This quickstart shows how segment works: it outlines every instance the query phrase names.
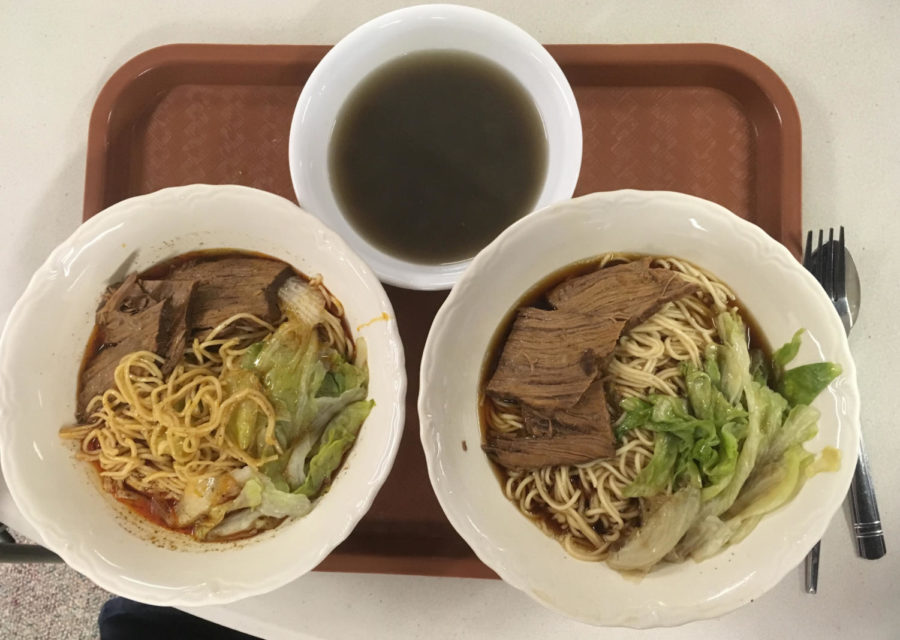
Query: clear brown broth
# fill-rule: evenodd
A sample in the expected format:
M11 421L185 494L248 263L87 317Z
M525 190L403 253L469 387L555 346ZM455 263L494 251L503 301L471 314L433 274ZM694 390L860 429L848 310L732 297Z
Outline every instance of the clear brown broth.
M531 211L544 185L547 161L547 143L540 114L528 92L512 74L487 58L460 51L433 50L410 54L386 63L368 75L350 95L338 115L329 150L329 167L333 189L343 213L360 235L390 255L421 264L449 263L472 257L512 222Z

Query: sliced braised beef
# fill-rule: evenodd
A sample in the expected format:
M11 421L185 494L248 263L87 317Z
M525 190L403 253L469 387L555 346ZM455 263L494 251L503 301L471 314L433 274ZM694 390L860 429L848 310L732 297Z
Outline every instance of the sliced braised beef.
M96 313L96 321L99 326L103 326L108 323L110 314L116 313L125 306L125 302L129 296L133 296L140 290L135 288L138 278L138 273L131 273L119 284L108 287L102 298Z
M623 326L622 322L583 314L527 308L519 312L502 352L497 368L487 386L487 392L496 397L517 401L548 414L554 410L571 408L579 401L612 354Z
M162 328L167 304L166 300L156 302L149 299L141 310L130 309L123 303L127 295L137 295L138 285L136 279L128 277L107 299L97 314L98 331L103 345L101 349L88 363L81 375L77 398L77 417L84 420L85 409L91 398L113 386L115 369L122 357L132 352L144 350L158 353L164 338Z
M611 434L611 424L605 391L602 381L597 379L588 388L579 400L570 408L559 408L551 412L544 412L522 404L522 415L525 428L528 433L535 436L563 433L579 432L583 433L597 431Z
M104 344L113 345L134 338L142 344L148 344L154 352L160 340L161 324L165 314L166 300L157 302L149 299L149 304L139 311L134 312L122 311L114 311L106 314L105 322L99 324Z
M520 405L521 414L525 432L532 437L550 436L557 432L561 431L560 427L549 417L543 413L526 405Z
M197 285L195 281L179 281L169 280L153 281L142 281L143 287L153 299L168 301L164 311L163 327L165 332L161 336L157 353L165 359L161 368L162 376L167 376L174 368L184 353L190 328L189 323L195 290Z
M137 279L137 274L131 274L118 286L109 291L96 315L97 329L102 346L99 351L87 364L81 376L77 397L77 414L80 420L85 418L84 411L90 399L114 385L114 372L122 357L136 351L150 351L164 357L161 367L163 375L168 375L183 354L188 330L187 321L195 283L191 281L144 281Z
M612 354L621 333L642 323L667 303L694 293L698 288L669 269L652 269L649 258L605 268L567 280L551 290L546 297L556 310L549 311L530 308L520 311L504 346L496 371L486 387L489 394L519 403L525 428L518 433L490 436L483 448L498 463L509 468L532 469L553 465L577 464L614 456L616 449L603 381L603 370Z
M250 313L270 322L277 321L281 314L277 302L277 291L293 273L290 266L280 261L253 257L225 257L227 258L193 260L178 266L168 277L172 280L196 281L196 288L192 302L191 332L196 334L213 328L232 316L241 313Z
M183 356L187 342L192 333L204 333L237 313L251 313L271 322L277 321L281 314L277 302L277 291L293 272L290 266L277 260L246 256L191 260L179 265L163 279L140 280L137 273L129 274L122 283L107 290L96 313L96 322L100 345L97 352L86 365L80 377L77 398L77 417L83 421L87 403L95 396L114 386L114 372L122 357L136 351L150 351L162 357L161 371L164 376L168 375Z
M586 314L595 314L625 321L626 331L642 323L655 313L665 304L696 292L699 287L686 281L675 272L668 269L650 268L650 258L605 268L567 280L554 288L546 295L549 301L556 309Z
M615 444L611 432L607 431L594 431L586 433L560 433L545 437L519 437L499 436L491 437L483 447L486 453L499 464L508 468L529 470L551 465L565 465L580 464L615 456Z

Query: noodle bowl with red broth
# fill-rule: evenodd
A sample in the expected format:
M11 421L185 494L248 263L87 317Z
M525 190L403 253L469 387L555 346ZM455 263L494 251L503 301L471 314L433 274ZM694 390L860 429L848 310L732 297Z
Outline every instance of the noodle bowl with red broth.
M77 443L76 457L96 466L104 489L151 522L205 541L224 541L253 536L290 518L305 516L324 493L355 440L374 402L368 399L368 370L364 340L353 341L344 321L343 307L318 276L310 278L270 256L233 251L209 251L183 255L129 276L103 293L79 379L76 423L61 428L60 437Z

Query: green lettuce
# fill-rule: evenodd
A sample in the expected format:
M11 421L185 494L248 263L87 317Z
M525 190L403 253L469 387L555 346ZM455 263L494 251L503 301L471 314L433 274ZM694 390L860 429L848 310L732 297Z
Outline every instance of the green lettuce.
M310 459L308 472L303 483L295 492L309 496L315 496L319 494L324 484L339 466L344 456L353 444L363 422L369 414L374 404L373 400L355 402L349 405L337 415L332 420L325 429L318 447L313 451Z
M622 547L612 553L607 559L607 564L618 571L647 571L658 562L663 559L685 534L697 516L700 506L700 492L697 487L689 485L676 493L669 499L661 503L647 515L642 526L631 535Z
M639 427L657 433L653 457L633 482L626 486L623 492L627 497L647 497L682 486L688 473L696 469L701 481L704 499L708 499L725 489L735 472L740 442L747 436L747 412L741 407L729 403L721 389L712 380L722 383L717 361L719 350L709 350L703 368L685 362L682 368L687 389L687 400L670 396L654 394L645 399L631 398L623 401L624 416L617 428L617 434L620 438L631 429Z
M364 361L355 364L346 361L340 353L321 342L318 331L299 320L287 320L270 336L247 351L242 362L243 371L256 379L277 412L275 432L279 448L263 442L264 430L256 416L256 447L243 447L248 439L244 434L253 419L250 410L233 412L234 428L239 445L259 456L277 454L278 458L265 464L262 470L280 491L291 492L308 482L312 458L329 423L351 404L364 400L367 394L368 370ZM352 444L355 436L345 441L347 450ZM363 353L365 347L361 339L357 346ZM319 463L317 469L325 468Z
M725 514L726 519L760 516L774 510L792 499L803 484L805 468L813 461L814 457L798 443L786 450L782 456L768 464L757 467L748 479L741 493Z
M775 351L772 356L772 364L776 377L780 378L785 368L798 354L801 344L801 337L805 329L799 329L795 333L790 341Z
M647 497L656 495L665 490L672 482L678 455L677 439L673 436L662 432L657 436L654 446L654 454L650 461L640 472L634 481L624 488L623 493L626 497Z
M345 361L335 350L332 364L317 392L318 397L338 397L347 391L366 385L368 381L368 372L365 367L360 367Z
M718 386L730 404L736 405L752 378L750 370L750 356L746 340L746 331L740 317L735 313L723 312L717 317L716 326L721 344L717 352L719 369L721 370L721 380Z
M772 358L772 365L775 387L791 406L811 404L814 400L842 371L838 364L829 362L812 363L787 370L786 366L798 355L801 344L801 337L804 331L800 329L794 335L790 341L775 351Z
M245 364L246 368L256 374L261 380L267 396L271 401L276 413L276 436L282 450L286 449L308 430L310 424L316 413L315 398L327 372L321 360L322 345L317 331L295 322L289 321L280 325L277 330L266 339L254 358Z
M741 540L752 531L762 516L786 504L800 491L806 479L815 473L838 468L838 451L828 448L817 458L802 446L816 435L819 412L808 404L841 372L838 366L829 362L785 369L799 352L802 330L773 354L771 363L748 349L745 326L736 312L724 312L715 319L720 343L707 348L700 364L682 364L686 390L684 398L651 394L645 398L628 398L621 403L622 413L615 430L619 439L635 428L656 433L653 457L633 481L622 490L625 496L643 498L655 513L667 513L672 529L667 536L653 530L640 546L629 538L620 549L628 559L640 549L639 561L626 560L615 554L614 566L647 570L644 561L665 556L671 560L704 559ZM696 510L685 502L687 488L699 489ZM648 525L664 526L651 515L637 532L645 530ZM654 541L652 554L645 548L648 539ZM661 510L667 501L675 503L670 510ZM684 515L695 514L684 527Z
M256 443L261 442L267 423L267 418L260 410L258 404L252 400L246 399L239 402L230 415L226 428L226 434L231 441L243 450L255 455L261 454ZM262 392L262 386L258 378L252 372L241 369L228 372L223 378L223 384L226 395L230 396L245 389L250 389Z
M741 441L746 434L746 430L740 430L736 424L730 422L722 425L719 429L719 438L720 446L717 452L717 462L708 469L704 469L705 485L702 489L702 497L704 501L708 500L722 492L729 484L734 475L736 469L739 447L739 438Z
M302 517L312 509L312 504L307 496L294 494L280 490L271 479L262 473L250 471L239 495L227 506L228 514L213 528L205 535L210 539L225 539L259 528L272 519L279 519L289 517Z
M829 362L808 364L785 371L781 383L779 390L792 406L810 404L842 371L838 364Z

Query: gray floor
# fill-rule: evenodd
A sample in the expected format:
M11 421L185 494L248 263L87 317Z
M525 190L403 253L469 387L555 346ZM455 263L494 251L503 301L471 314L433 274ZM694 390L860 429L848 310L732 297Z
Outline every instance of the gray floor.
M97 619L101 606L112 596L64 564L0 564L0 638L29 640L34 639L56 639L79 640L99 637ZM14 536L20 541L25 540L13 532Z

